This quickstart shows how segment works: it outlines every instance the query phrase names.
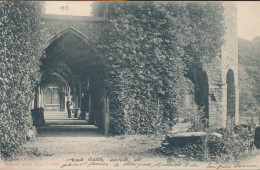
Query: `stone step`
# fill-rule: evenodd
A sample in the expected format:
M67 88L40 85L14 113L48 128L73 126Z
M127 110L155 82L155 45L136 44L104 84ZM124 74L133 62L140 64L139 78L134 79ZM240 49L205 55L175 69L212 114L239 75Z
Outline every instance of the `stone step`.
M45 120L55 120L59 119L63 120L64 119L68 119L68 113L64 112L45 112L44 115ZM72 118L74 115L75 114L72 114Z
M55 125L57 126L50 126L38 127L37 130L37 137L69 137L88 136L92 136L99 137L104 136L104 135L101 130L99 130L96 126L92 125L77 125L68 126L70 125L64 126L65 125L59 126ZM92 126L94 127L91 127Z
M68 114L62 114L64 113L60 114L44 114L44 116L68 116Z
M44 114L66 114L68 112L56 111L44 111Z
M65 115L69 113L63 112L44 112L45 115Z
M94 125L76 125L72 124L74 125L48 125L40 127L38 128L43 129L66 129L64 128L71 129L97 129L99 128Z
M58 132L67 131L97 131L99 130L98 127L97 127L93 125L45 125L47 126L42 126L37 128L37 131L41 132L44 131L50 131L54 132L54 131Z
M83 120L79 120L76 118L67 118L63 119L55 119L47 120L46 118L45 123L47 125L87 125L88 123L87 121Z
M45 120L65 120L69 119L67 116L63 116L65 117L44 117ZM71 119L73 118L69 118ZM75 117L75 119L76 119L76 118Z
M68 116L58 116L60 117L56 116L54 117L46 116L43 118L46 120L64 120L68 119Z
M49 111L44 113L45 125L46 126L43 126L37 127L37 132L39 136L86 136L103 136L103 134L96 126L92 125L88 125L88 122L84 120L80 120L76 118L68 118L68 114L65 112L51 112ZM74 116L74 114L71 115Z
M96 126L92 125L45 125L47 126L38 127L37 130L38 136L67 136L65 137L72 136L103 136L103 134Z

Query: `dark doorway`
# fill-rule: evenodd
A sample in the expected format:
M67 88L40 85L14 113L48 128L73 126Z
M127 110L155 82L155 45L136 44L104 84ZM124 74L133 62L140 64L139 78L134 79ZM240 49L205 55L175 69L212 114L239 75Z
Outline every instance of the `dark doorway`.
M209 112L209 104L208 97L209 91L208 78L206 73L201 67L195 66L190 66L189 70L187 72L186 77L190 79L193 83L194 87L194 100L196 104L197 104L199 108L203 113L202 117L202 121L206 128L208 126Z
M228 70L228 72L226 76L227 92L227 119L228 121L232 121L234 123L235 112L236 108L235 103L236 98L235 89L234 78L234 74L232 70L230 70L232 69Z

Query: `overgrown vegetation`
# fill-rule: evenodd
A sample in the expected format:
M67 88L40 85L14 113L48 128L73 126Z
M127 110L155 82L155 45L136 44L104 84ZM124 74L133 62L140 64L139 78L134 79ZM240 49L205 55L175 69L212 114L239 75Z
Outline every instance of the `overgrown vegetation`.
M98 50L103 53L107 75L106 80L106 94L111 102L111 131L115 133L125 133L129 134L140 133L151 133L165 131L172 126L173 119L187 112L184 103L186 95L194 89L192 83L185 75L187 70L194 65L201 66L203 56L208 56L209 60L217 55L222 44L224 31L223 20L223 5L219 2L127 2L123 3L119 2L101 3L95 7L98 15L104 14L107 18ZM1 152L4 156L8 156L14 151L25 141L28 130L31 126L30 112L28 107L35 94L34 89L36 85L40 80L39 61L42 55L40 33L40 17L42 6L40 2L4 2L0 3L0 26L2 33L0 37L0 62L1 66L0 84L1 88L0 99L0 110Z
M239 60L239 83L240 89L239 93L240 97L239 103L240 107L240 114L244 114L250 116L260 116L260 95L259 87L260 79L259 75L260 65L260 47L260 37L256 38L252 41L251 42L246 40L239 39L238 43Z
M223 136L221 141L218 145L215 155L218 155L218 160L223 162L232 161L230 162L235 161L243 159L247 154L251 154L248 152L253 149L254 133L255 127L253 124L249 124L246 126L239 125L229 129L225 129L221 132Z
M34 89L36 85L40 80L39 65L40 64L39 60L42 55L39 44L40 44L40 37L39 33L40 25L40 16L42 8L42 2L28 2L2 1L0 4L0 28L1 32L0 37L0 95L0 132L1 150L2 156L8 156L20 146L26 139L28 131L31 127L31 120L29 108L29 104L34 96Z
M106 15L107 19L103 34L101 46L98 48L104 53L107 72L107 95L110 99L111 103L111 131L118 133L151 133L161 131L165 131L172 126L173 119L186 112L184 101L187 94L194 89L191 81L185 77L185 72L194 65L201 66L203 56L208 56L208 60L215 57L218 53L223 41L224 28L223 23L223 14L224 8L220 2L126 2L108 2L110 3L99 2L94 5L94 13L98 16Z
M162 146L154 150L169 157L173 156L178 158L179 157L184 157L189 160L211 161L215 161L221 163L238 161L247 157L252 154L254 141L254 136L255 126L253 122L251 122L248 124L234 126L224 129L219 129L216 131L209 130L203 135L196 135L191 132L190 136L182 137L174 137L168 136L163 142Z

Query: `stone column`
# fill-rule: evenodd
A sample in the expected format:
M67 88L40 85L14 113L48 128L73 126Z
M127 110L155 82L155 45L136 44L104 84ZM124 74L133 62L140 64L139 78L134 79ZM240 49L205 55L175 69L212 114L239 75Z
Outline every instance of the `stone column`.
M220 84L216 84L214 85L210 85L209 88L209 128L211 129L215 129L223 127L223 116L222 111L223 106L222 93L222 85Z
M226 128L227 124L227 84L223 84L222 87L222 127L225 128Z
M78 108L81 108L82 102L81 103L82 95L81 86L81 82L79 79L78 90Z
M40 88L41 101L40 102L40 107L44 107L44 96L42 88Z
M88 98L88 108L89 118L88 118L91 123L94 123L94 117L92 113L91 106L91 95L89 91ZM87 116L86 117L87 119Z
M40 108L41 107L40 103L41 105L41 100L40 87L38 87L37 98L37 108Z
M238 125L239 123L239 94L238 85L235 85L235 91L236 95L235 102L235 108L236 106L235 111L235 124Z
M104 135L108 135L109 129L109 99L107 98L105 99L104 100L104 104L103 117L103 121Z

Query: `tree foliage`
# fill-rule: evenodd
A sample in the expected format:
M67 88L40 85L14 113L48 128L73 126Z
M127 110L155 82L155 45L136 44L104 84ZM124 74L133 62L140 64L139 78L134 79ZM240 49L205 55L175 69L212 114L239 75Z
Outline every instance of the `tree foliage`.
M3 156L7 156L20 146L25 140L26 134L31 125L31 121L29 108L29 104L34 96L34 89L40 78L39 67L40 63L39 60L42 55L40 47L40 38L39 34L40 24L40 16L42 8L42 3L38 2L4 2L0 2L0 28L1 32L0 37L0 85L1 89L0 96L0 114L1 152Z
M223 41L224 28L223 23L223 6L218 2L127 2L123 3L119 2L112 2L104 4L100 2L94 6L94 14L100 15L105 13L107 20L103 32L99 49L104 53L107 72L107 94L111 101L112 120L111 127L112 131L120 133L150 133L158 131L158 127L164 127L171 126L171 122L182 113L186 112L184 103L187 93L193 90L193 86L190 80L185 77L185 72L191 64L202 65L202 56L214 57L218 53ZM105 10L100 12L101 9Z

